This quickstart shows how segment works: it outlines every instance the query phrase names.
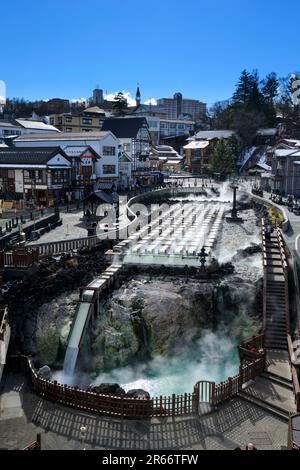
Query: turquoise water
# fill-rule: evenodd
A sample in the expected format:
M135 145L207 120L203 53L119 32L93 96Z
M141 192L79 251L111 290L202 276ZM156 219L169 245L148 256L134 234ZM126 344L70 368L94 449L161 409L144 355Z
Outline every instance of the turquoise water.
M239 365L239 358L235 342L222 333L218 333L206 332L201 339L179 354L170 358L159 357L147 363L115 369L108 373L100 373L96 379L92 381L91 385L97 385L101 383L119 383L126 391L139 388L148 391L152 396L188 393L193 391L193 387L196 382L200 380L206 380L220 382L238 373Z
M217 383L237 374L239 369L239 358L235 340L231 339L225 332L214 333L207 330L200 339L171 357L158 357L148 362L115 369L109 372L100 373L96 378L94 374L78 372L72 377L66 375L61 371L55 373L52 378L59 382L71 385L78 385L84 388L105 383L117 383L127 391L131 389L142 389L147 391L153 396L188 393L192 392L195 383L201 380L213 381Z

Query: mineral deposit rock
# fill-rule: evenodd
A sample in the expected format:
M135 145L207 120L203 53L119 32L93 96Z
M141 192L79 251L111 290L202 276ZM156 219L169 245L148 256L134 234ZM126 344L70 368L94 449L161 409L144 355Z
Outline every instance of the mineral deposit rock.
M49 366L45 365L38 370L38 374L44 378L50 380L51 378L51 370Z

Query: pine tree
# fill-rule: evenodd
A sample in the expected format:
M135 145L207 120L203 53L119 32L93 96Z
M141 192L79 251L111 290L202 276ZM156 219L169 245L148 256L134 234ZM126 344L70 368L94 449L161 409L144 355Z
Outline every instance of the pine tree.
M234 93L232 100L233 100L233 104L238 106L245 105L249 102L249 99L251 95L253 86L253 78L251 74L246 70L243 70L240 77L236 87L236 91Z
M122 92L119 92L114 98L113 108L117 116L124 116L125 114L125 110L127 109L128 105L127 101Z
M266 101L273 106L275 98L278 96L279 82L276 73L272 72L272 73L268 74L263 82L263 87L262 92Z
M234 162L233 156L230 149L222 137L217 143L215 147L212 160L210 166L211 171L217 173L224 175L231 173L234 167Z

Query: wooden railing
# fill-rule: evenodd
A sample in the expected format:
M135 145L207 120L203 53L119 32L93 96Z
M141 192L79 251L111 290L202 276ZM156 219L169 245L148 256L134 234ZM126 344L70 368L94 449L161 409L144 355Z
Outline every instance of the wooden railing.
M4 307L0 306L0 341L3 341L4 339L5 332L8 325L8 311L7 307Z
M287 446L288 450L300 450L300 442L295 442L294 438L293 419L294 418L300 418L300 414L296 414L296 415L289 416L288 433L288 439ZM298 428L297 431L299 432Z
M41 434L37 434L37 436L36 440L29 444L29 445L22 449L20 450L41 450Z
M83 248L91 248L95 246L102 241L96 236L92 236L90 237L85 237L59 241L55 242L51 242L38 244L33 245L38 252L40 256L49 256Z
M280 249L280 253L282 266L284 274L285 288L285 310L286 326L287 332L289 335L290 329L290 324L289 301L288 280L288 267L287 254L284 241L282 235L281 231L278 227L276 230L278 242Z
M277 237L278 247L280 254L281 265L283 272L284 279L285 301L285 312L286 330L288 334L290 331L290 324L289 303L288 280L288 263L287 258L288 254L284 240L280 229L278 227L274 228L276 237ZM263 329L265 330L266 326L266 322L267 294L267 279L268 261L266 247L265 224L264 218L261 220L262 228L263 257L263 269L264 273L263 278Z
M10 356L7 360L8 367L15 371L28 373L33 390L44 399L63 405L87 412L113 417L121 417L135 419L140 419L152 417L164 417L189 415L198 412L200 403L204 402L213 405L220 403L236 395L244 383L260 374L264 366L264 362L261 358L240 367L240 374L219 384L206 381L200 381L196 384L192 393L186 393L179 395L163 396L146 399L142 398L130 398L99 394L89 390L84 390L78 387L73 387L43 378L38 374L33 365L31 359L25 356Z
M28 247L16 248L11 252L6 252L0 251L0 268L8 267L17 268L24 268L29 267L38 262L39 258L38 252L36 249L32 249Z
M264 340L265 336L264 331L262 334L255 336L241 342L238 347L240 359L242 365L244 360L253 361L256 359L263 358L265 359Z
M296 408L297 412L300 412L300 389L299 380L296 368L295 367L292 363L292 357L293 351L292 340L290 334L287 335L288 348L289 358L291 370L293 386L295 399Z

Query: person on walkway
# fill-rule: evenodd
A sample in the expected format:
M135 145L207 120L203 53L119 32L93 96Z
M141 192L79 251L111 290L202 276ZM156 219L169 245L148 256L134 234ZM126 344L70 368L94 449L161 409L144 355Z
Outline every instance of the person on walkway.
M268 223L265 230L265 235L267 240L271 240L271 235L273 230L271 225L272 224Z
M253 443L249 443L246 447L246 450L257 450L257 449Z

